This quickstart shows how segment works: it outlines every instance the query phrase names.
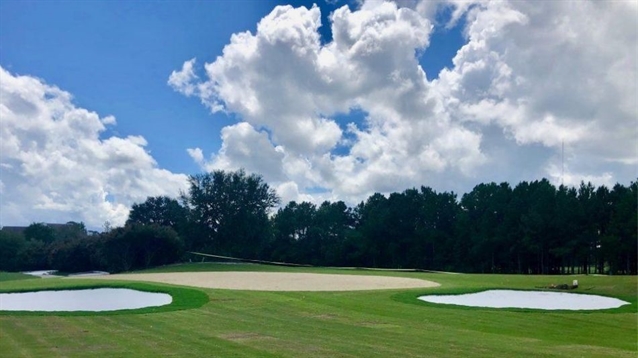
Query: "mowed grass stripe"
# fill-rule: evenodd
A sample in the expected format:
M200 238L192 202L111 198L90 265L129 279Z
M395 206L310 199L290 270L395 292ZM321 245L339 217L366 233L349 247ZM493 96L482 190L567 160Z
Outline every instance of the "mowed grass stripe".
M325 321L304 317L290 317L289 313L277 307L273 307L274 312L281 312L281 314L271 314L252 310L239 312L236 308L232 307L228 309L234 311L232 316L248 324L268 320L271 333L275 333L280 327L290 322L292 318L296 318L292 323L297 336L296 342L290 344L299 344L306 347L314 347L320 344L334 347L335 351L327 353L331 355L342 355L347 352L360 357L365 351L369 355L371 351L376 356L395 356L399 354L410 356L420 356L432 350L445 352L453 341L445 338L452 332L447 332L442 336L427 340L419 339L424 333L440 332L440 326L428 331L417 328L413 330L400 326L405 326L405 322L399 322L399 327L395 330L380 330L363 326L358 326L359 322L352 323ZM218 313L220 317L226 317L230 315ZM286 321L278 318L282 316L287 316ZM411 336L415 338L411 340L405 339Z
M124 357L137 356L144 356L148 357L161 356L178 356L182 355L186 356L195 353L201 347L189 345L186 343L178 342L174 334L167 335L168 331L163 334L152 333L151 325L146 320L143 315L138 315L134 321L123 322L122 316L100 317L101 322L94 327L95 331L94 336L104 336L108 337L107 343L109 347L107 351L95 356L120 356ZM82 317L81 320L90 320L90 317Z
M28 346L34 348L35 351L33 355L37 357L39 356L56 357L62 357L62 354L60 353L55 345L55 341L47 339L44 335L41 334L42 326L32 324L27 320L21 320L17 319L13 321L14 327L25 341Z
M629 349L636 348L632 345L631 334L632 330L631 315L589 314L556 314L544 312L513 312L477 309L473 310L462 310L446 308L426 307L422 309L416 309L412 314L419 314L438 329L457 329L462 335L467 336L474 332L489 334L495 334L506 339L517 339L534 340L557 344L563 344L566 337L580 344L587 344L591 342L591 335L586 327L594 331L602 331L597 339L608 335L610 339L600 339L600 344L613 348ZM619 341L618 337L626 337L627 339ZM633 330L635 333L635 321Z
M478 334L477 339L484 339L484 334L492 332L500 339L508 342L519 339L525 342L529 340L525 335L535 335L538 341L543 341L552 346L557 346L564 343L565 337L570 337L574 333L583 333L582 325L585 324L595 331L597 329L596 322L592 323L588 321L593 317L597 316L607 322L613 322L608 319L614 317L624 317L623 321L631 322L631 315L590 314L554 314L543 312L520 312L469 310L461 310L424 307L417 308L423 308L426 315L435 312L439 315L430 315L430 321L436 321L429 331L413 332L418 335L429 334L440 331L451 333L449 325L451 321L457 322L460 336L467 337ZM632 326L623 324L615 327L608 333L611 337L609 346L618 348L618 344L613 344L613 336L629 338L621 341L626 343L621 348L634 350L631 337ZM591 335L584 330L585 334L580 334L580 343L587 343L591 341ZM527 318L543 318L544 322L540 326L539 322L529 323ZM415 316L415 307L408 306L412 311L405 316ZM387 312L401 313L399 308L394 307ZM563 322L566 317L572 319L576 323ZM517 348L519 343L513 342L513 348L526 351L522 348ZM344 305L355 300L343 300ZM355 309L348 307L351 316ZM406 337L402 337L403 342L405 347ZM486 318L476 320L477 316ZM272 306L276 312L280 309ZM427 328L420 324L420 328ZM371 303L375 300L367 300ZM313 295L308 294L307 298ZM524 326L517 329L518 326Z
M211 333L222 339L233 340L243 340L245 345L257 346L261 349L283 351L294 356L313 356L317 354L339 353L331 350L320 349L321 345L316 345L304 340L304 335L311 334L316 335L316 326L309 330L303 327L309 323L293 321L287 311L282 311L280 315L267 315L257 307L250 308L230 306L212 307L207 305L198 314L211 323ZM242 336L246 337L245 341Z
M261 310L253 303L251 310L242 310L232 306L226 309L232 313L222 312L213 313L219 317L234 316L235 324L242 321L247 325L236 329L243 329L253 326L262 326L261 322L268 322L269 332L275 335L281 328L285 332L291 329L287 326L292 324L296 335L295 342L290 342L291 346L300 345L306 347L313 347L319 345L326 345L334 348L330 355L349 353L359 356L364 353L374 352L376 356L395 356L399 354L406 355L406 351L413 352L408 355L420 356L429 351L433 343L432 341L418 339L427 331L406 329L406 322L391 323L398 326L393 329L382 329L366 327L365 323L376 321L376 316L367 316L363 320L341 321L324 320L311 318L313 314L324 314L326 309L317 309L318 304L311 302L311 310L296 307L289 313L285 307L275 306L271 304L269 309ZM433 344L444 350L447 345L444 340L436 340ZM306 314L294 316L296 311L307 312ZM409 335L416 338L408 341ZM440 326L431 331L440 330ZM332 307L327 308L332 312ZM219 311L223 310L220 306Z
M175 333L171 324L169 327L171 334L167 335L169 331L153 330L153 325L157 326L159 322L149 322L144 315L137 315L134 320L129 320L122 316L99 317L101 322L95 329L98 335L104 335L109 338L107 343L112 346L109 352L104 352L108 356L115 354L123 356L161 356L185 354L193 354L202 348L203 341L196 342L192 337L193 333L189 336L185 337ZM199 343L194 346L193 343Z
M611 348L629 349L636 350L635 340L631 336L636 334L636 314L587 313L555 313L540 311L517 312L505 310L485 309L476 308L468 309L460 309L442 305L402 305L392 306L391 300L379 300L377 307L383 307L387 309L375 311L387 317L391 316L408 318L415 316L419 316L442 329L448 330L452 328L458 329L466 335L470 332L478 332L491 333L512 338L534 339L555 344L564 344L566 336L581 344L588 344L592 341L591 331L601 331L596 339L601 338L600 343ZM360 299L362 304L371 301L371 298L360 297L344 300L350 304L349 310L359 310L357 303Z
M121 344L122 340L116 335L111 335L111 328L103 317L80 316L78 317L54 317L60 322L56 324L60 331L64 331L65 334L72 342L67 345L69 356L90 357L100 356L121 357L127 356L128 352L130 356L130 348L127 348Z
M467 320L462 320L463 326L468 327L472 327L472 322L476 322L473 317L479 314L486 314L491 316L495 319L482 320L486 322L478 327L477 326L477 330L483 329L487 328L494 331L496 322L500 326L504 322L508 322L508 320L500 320L498 316L503 314L512 318L518 317L518 319L513 320L510 325L514 328L519 325L526 323L531 315L535 317L539 317L539 314L547 314L543 312L529 313L531 312L520 313L516 312L498 311L491 310L493 311L479 313L478 311L446 309L442 310L448 312L452 316L457 313L468 316ZM501 339L503 334L509 334L512 332L516 332L516 329L512 330L499 328L497 326L496 331L497 336ZM558 334L550 334L554 337L560 342L560 340L565 338L565 334L560 334L563 329L561 327L557 327ZM522 352L518 346L524 347L525 345L520 345L515 341L512 345L516 351ZM556 314L557 318L554 320L560 320L560 317L572 317L571 314ZM441 330L445 331L447 327L440 325L436 327L432 327L437 331ZM530 332L538 331L538 325L530 325ZM400 312L398 311L396 306L395 306L390 309L386 310L389 312L393 311L395 315ZM529 338L521 337L520 340L524 343L529 342ZM461 329L462 334L467 337L468 335L467 330ZM409 307L413 310L408 315L414 316L414 307ZM545 340L547 339L547 335L544 335L544 337L539 337L538 340L544 339ZM587 315L578 315L582 318L579 320L583 321L583 318L588 316ZM445 322L449 323L450 319L446 317ZM586 341L590 339L590 337L584 336ZM554 324L557 322L553 322L550 318L550 324ZM260 309L255 305L252 307L255 309ZM309 295L305 298L312 297L312 294L308 294ZM601 316L606 316L609 318L607 314L601 314ZM299 326L299 322L295 322L296 326ZM350 337L355 333L350 332ZM350 307L349 311L353 311L352 307ZM345 300L345 302L349 302L352 300ZM522 332L530 333L526 330ZM220 302L223 302L223 299L220 299ZM625 331L625 336L627 335L627 331ZM338 304L343 307L342 303ZM374 300L367 302L375 302ZM283 316L286 314L282 312ZM449 332L449 325L447 329ZM593 330L596 328L592 326ZM397 305L394 303L389 303L392 304ZM620 327L619 330L623 330ZM509 341L513 341L510 338ZM530 350L533 352L533 348ZM556 346L552 344L551 346ZM522 351L527 351L523 349ZM273 300L269 300L272 302Z
M14 352L14 357L26 357L28 358L33 357L33 345L27 346L23 336L22 335L22 329L18 329L15 325L14 320L5 320L0 323L0 352Z
M243 341L246 339L258 339L261 337L234 337L237 339L228 339L213 334L209 328L218 324L215 322L206 322L202 320L200 315L190 315L186 312L181 312L177 314L171 314L170 317L161 317L149 316L148 319L154 319L158 326L163 323L168 323L166 329L177 332L181 338L178 340L188 342L189 346L201 344L201 342L206 342L206 346L210 346L215 352L219 351L219 347L223 347L227 353L219 355L232 356L253 356L257 355L265 357L278 357L279 355L270 353L257 347L250 347L245 345ZM194 332L187 327L194 324L198 324L202 328Z
M264 357L279 357L280 355L272 353L258 347L250 347L243 343L246 340L261 340L262 337L251 336L245 337L232 336L233 332L227 333L228 337L219 336L211 329L219 323L212 321L205 321L201 314L189 314L189 312L181 312L171 314L167 317L160 317L150 316L147 318L155 320L158 325L165 322L167 323L166 329L179 334L180 340L187 341L192 341L189 345L204 341L209 342L211 347L225 346L231 356L253 356L258 355ZM188 326L195 324L203 328L194 333Z
M364 340L359 341L349 339L352 335L352 326L336 326L310 318L306 315L300 315L296 313L297 307L287 307L280 305L275 305L270 309L257 302L251 302L248 309L243 306L239 307L235 304L226 304L215 307L206 307L201 314L211 318L209 319L227 330L232 330L236 332L256 333L262 336L274 337L278 339L259 342L265 346L272 345L282 340L287 342L287 350L296 355L303 353L311 355L316 354L323 355L327 354L336 355L352 351L356 353L370 351L371 344L365 342L375 342L373 335ZM328 351L318 348L322 346L329 346L334 348ZM269 301L271 306L274 299ZM356 347L363 348L356 351ZM268 294L272 297L277 295ZM381 349L385 351L389 349Z
M170 318L176 327L181 327L196 323L207 328L197 333L202 339L207 339L226 342L230 347L241 347L241 350L232 356L245 354L247 356L265 356L280 357L282 349L286 348L288 343L283 341L263 330L269 327L263 327L256 323L252 325L253 329L248 328L235 320L229 320L227 316L208 312L199 312L195 315L189 315L185 312Z
M111 317L107 319L112 325L118 326L118 336L127 335L134 336L135 341L143 342L143 345L132 352L149 352L143 354L151 356L160 356L166 353L175 354L196 354L208 351L220 356L253 356L260 351L247 349L239 344L204 335L203 326L196 330L190 329L186 326L176 324L170 319L160 314L154 319L149 316L136 317L133 321L124 316ZM158 343L167 344L162 348ZM154 325L158 329L151 329Z
M364 337L383 344L384 347L400 347L404 350L409 350L417 356L426 354L430 356L432 351L441 353L445 356L449 356L454 353L454 348L460 342L454 337L463 337L467 339L468 335L474 335L478 341L484 340L489 336L482 332L456 330L452 331L444 326L427 322L425 318L414 312L409 319L393 319L389 316L381 317L362 312L351 321L354 328L352 338ZM366 327L369 322L393 326L395 328L381 329ZM521 354L519 342L513 341L509 350ZM347 326L348 322L338 322ZM498 334L495 339L503 339ZM426 335L429 339L421 339ZM494 355L493 351L486 355ZM504 349L500 353L508 351Z

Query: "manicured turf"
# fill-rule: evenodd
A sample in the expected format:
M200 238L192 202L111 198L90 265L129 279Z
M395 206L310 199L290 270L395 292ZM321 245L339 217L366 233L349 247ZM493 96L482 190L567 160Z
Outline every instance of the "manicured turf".
M422 278L442 283L441 287L429 289L345 292L265 292L200 289L209 296L209 302L198 308L167 312L134 314L73 316L49 315L38 316L20 315L0 315L0 355L12 357L196 356L323 357L458 357L462 356L483 357L561 356L566 357L635 357L637 352L637 277L473 275L464 275L277 267L253 265L232 265L194 264L164 268L154 271L236 270L373 274ZM528 289L551 284L570 283L575 277L581 285L577 292L608 295L630 301L631 305L618 310L581 312L526 311L468 308L429 304L415 300L419 294L473 291L486 288L505 288ZM59 279L2 281L0 290L31 289L61 285L95 284L97 281ZM171 287L153 283L157 287Z
M4 281L21 280L27 279L31 279L36 278L33 276L20 273L8 272L0 272L0 282Z

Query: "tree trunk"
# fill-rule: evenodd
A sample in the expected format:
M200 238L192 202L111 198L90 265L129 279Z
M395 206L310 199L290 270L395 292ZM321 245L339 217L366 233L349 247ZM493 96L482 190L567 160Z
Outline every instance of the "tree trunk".
M517 259L518 273L520 274L524 273L522 271L521 259L520 256L520 252L518 253L517 254Z

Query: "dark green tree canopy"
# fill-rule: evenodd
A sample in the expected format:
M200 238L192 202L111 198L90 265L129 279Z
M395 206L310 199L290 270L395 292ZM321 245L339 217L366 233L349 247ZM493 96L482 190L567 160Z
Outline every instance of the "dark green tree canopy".
M102 265L110 272L119 272L145 268L172 263L176 261L182 256L184 247L183 242L171 227L152 224L147 225L135 223L123 227L117 228L101 236L100 258L103 262Z
M47 244L53 242L55 239L55 233L53 229L49 226L44 223L33 223L27 227L24 231L24 235L25 239L30 240L37 240Z
M182 227L186 224L188 214L188 210L184 207L175 199L165 196L159 196L155 197L148 197L144 203L137 203L132 206L126 225L135 223L140 224L166 226L170 227L179 232Z
M279 203L279 199L275 192L260 176L253 174L249 175L243 170L228 172L218 170L213 172L189 177L190 188L183 196L183 200L191 210L191 216L192 222L197 228L200 237L206 238L205 246L218 253L237 255L243 255L247 257L257 257L265 244L269 230L268 211Z
M611 188L584 183L577 187L554 186L546 179L520 183L513 187L506 183L479 184L459 199L455 193L439 193L427 187L386 194L376 193L353 209L340 201L319 204L290 202L269 218L270 211L279 201L274 191L257 175L249 175L241 170L236 172L217 171L190 177L190 190L182 195L183 207L177 200L166 197L153 197L133 207L126 227L88 236L82 223L52 224L35 223L20 232L12 228L0 231L0 270L61 269L68 271L98 269L121 271L170 263L183 258L183 249L244 258L328 266L411 268L448 271L541 274L582 273L638 274L638 182L625 186L618 184Z
M65 240L82 239L87 236L87 230L83 222L79 222L70 221L63 225L56 227L55 231L55 235L57 240Z

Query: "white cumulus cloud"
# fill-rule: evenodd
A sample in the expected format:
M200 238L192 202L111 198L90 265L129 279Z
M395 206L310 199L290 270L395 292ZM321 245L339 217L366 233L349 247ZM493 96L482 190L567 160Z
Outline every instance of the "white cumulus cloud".
M571 165L582 170L586 166L595 171L578 176L584 180L602 175L611 175L605 165L610 162L637 163L636 142L638 131L636 124L636 64L637 36L635 22L637 10L626 2L562 1L527 2L523 1L501 2L480 2L468 11L466 33L469 42L461 48L454 59L454 68L442 71L438 80L434 84L441 92L452 115L462 121L473 121L483 124L493 123L502 128L504 134L521 146L539 144L558 151L563 143L568 145L572 154ZM617 168L621 177L613 178L627 180L627 168ZM598 168L592 168L592 163L599 163ZM553 175L548 170L544 175Z
M0 191L0 225L27 225L33 222L53 222L82 221L90 228L100 228L107 220L113 225L121 225L126 221L131 204L145 200L147 196L164 195L176 196L187 185L186 176L160 169L155 161L145 149L146 141L142 136L116 137L103 137L107 126L115 125L116 121L112 116L101 117L96 113L74 106L71 94L34 77L13 74L0 67L0 172L2 187Z
M192 59L170 76L169 84L186 95L194 95L214 111L220 110L237 115L240 122L222 129L222 147L207 160L201 150L190 149L191 156L206 169L243 167L263 175L286 197L306 197L340 199L353 203L375 192L400 191L410 186L427 185L444 190L467 190L480 181L506 180L514 183L546 176L554 179L563 144L568 152L570 183L585 179L605 183L634 180L638 131L636 121L636 7L624 2L568 1L428 1L410 0L392 1L363 1L357 10L344 6L331 13L329 24L321 24L320 8L278 6L258 23L256 32L235 33L216 60L197 67ZM437 74L426 74L420 64L420 56L429 46L433 28L462 26L466 42L458 51L451 66ZM322 43L318 29L330 25L333 41ZM351 112L363 113L364 119L344 124L342 117ZM444 23L436 23L437 13L447 9L452 16Z

